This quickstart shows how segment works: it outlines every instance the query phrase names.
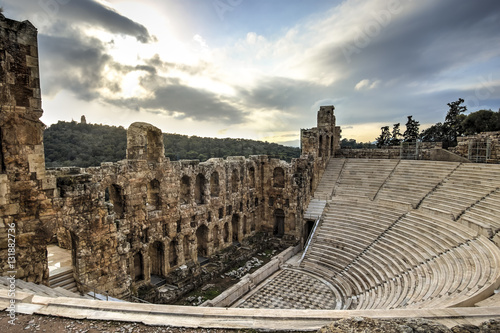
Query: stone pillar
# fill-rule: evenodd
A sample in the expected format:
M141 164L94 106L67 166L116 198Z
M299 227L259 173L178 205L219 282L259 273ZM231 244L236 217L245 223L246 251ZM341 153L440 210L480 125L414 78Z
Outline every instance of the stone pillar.
M15 258L24 258L11 266L7 264L7 260L2 260L0 266L0 275L6 275L15 270L17 278L38 283L48 283L48 271L46 249L46 241L52 237L53 232L49 223L53 214L50 197L55 190L55 180L46 177L45 170L43 139L43 124L39 119L42 115L36 28L28 21L20 22L7 19L0 13L0 86L0 160L0 257L6 259L8 255L8 229L15 229Z

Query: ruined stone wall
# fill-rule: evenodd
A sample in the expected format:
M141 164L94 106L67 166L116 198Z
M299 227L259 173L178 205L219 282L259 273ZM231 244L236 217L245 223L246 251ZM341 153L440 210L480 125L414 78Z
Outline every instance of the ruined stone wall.
M301 129L301 147L302 155L306 155L312 157L314 163L312 171L312 181L310 184L310 192L313 193L317 186L321 178L323 172L330 157L334 156L336 151L340 148L340 136L341 132L340 127L336 126L336 121L334 113L335 108L332 104L331 106L321 106L317 114L317 127L309 129Z
M310 176L314 167L314 160L307 156L287 162L265 156L229 157L225 160L216 158L203 162L188 160L172 162L161 154L164 150L160 130L146 123L134 123L128 130L127 159L116 163L103 163L100 168L62 168L51 172L51 176L57 177L57 191L54 200L57 216L55 220L59 244L64 247L73 249L76 281L87 286L97 288L115 295L125 295L130 287L137 288L151 280L151 274L165 276L181 267L189 269L192 275L198 274L198 257L209 257L231 245L259 231L264 231L279 237L300 240L303 234L302 217L310 195Z
M500 163L500 132L485 132L475 135L457 138L457 146L449 149L451 151L465 158L469 158L475 162Z
M56 185L48 179L45 174L43 139L43 125L39 119L42 114L39 75L37 36L37 29L29 21L19 22L7 19L0 13L0 230L0 270L3 276L14 270L17 278L39 283L47 283L48 271L46 251L46 242L52 232L45 227L53 213L50 197ZM14 268L8 265L8 245L7 234L8 226L15 225L15 239L16 261Z

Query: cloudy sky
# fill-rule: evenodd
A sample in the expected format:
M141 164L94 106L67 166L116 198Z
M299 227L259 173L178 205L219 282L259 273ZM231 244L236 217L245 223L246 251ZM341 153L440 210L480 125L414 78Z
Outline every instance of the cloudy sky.
M270 141L291 145L299 145L299 129L314 127L319 105L335 105L338 125L342 126L344 137L370 142L379 134L381 126L403 123L410 114L424 126L444 120L448 103L463 97L470 112L485 108L497 111L500 107L500 1L496 0L351 0L141 0L0 0L5 16L18 20L29 20L39 29L39 52L44 114L42 120L48 125L61 120L78 120L84 114L88 122L127 126L136 121L150 122L166 132L213 137L240 137Z

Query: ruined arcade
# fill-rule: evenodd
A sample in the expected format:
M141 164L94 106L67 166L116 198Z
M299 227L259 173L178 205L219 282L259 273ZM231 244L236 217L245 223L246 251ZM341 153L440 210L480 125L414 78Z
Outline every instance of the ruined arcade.
M165 157L161 130L145 123L133 123L127 130L127 159L116 163L104 163L98 168L67 168L45 171L43 152L43 125L39 120L42 113L38 72L37 31L29 22L16 22L2 17L2 113L1 117L2 159L1 191L3 228L11 222L16 222L18 245L18 278L39 283L47 283L48 275L46 252L46 244L54 238L61 247L71 249L75 280L79 286L92 286L116 296L128 295L132 286L136 288L150 281L152 275L165 276L179 267L194 275L199 274L198 257L206 258L229 246L261 231L296 242L304 238L302 216L327 160L334 153L339 141L339 129L335 127L334 107L322 107L318 114L318 127L302 132L303 156L289 163L264 156L230 157L226 160L212 158L206 162L186 161L171 162ZM1 250L4 255L8 245L4 238ZM8 271L3 264L2 271Z

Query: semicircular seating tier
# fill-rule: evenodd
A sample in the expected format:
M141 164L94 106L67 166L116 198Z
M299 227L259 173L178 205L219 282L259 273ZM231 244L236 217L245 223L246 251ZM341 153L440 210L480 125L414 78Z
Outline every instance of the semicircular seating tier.
M500 251L499 247L500 215L500 166L428 161L348 159L331 159L325 172L327 180L321 179L319 186L321 199L327 201L320 223L299 267L282 271L266 285L267 290L253 293L240 307L270 307L280 304L300 308L359 309L427 308L470 306L492 294L500 285ZM308 297L311 286L322 284L325 290L322 297ZM293 275L293 285L288 284Z
M301 265L304 270L312 272L331 282L339 292L343 309L361 309L415 307L421 308L471 305L476 301L490 295L500 284L500 251L490 240L471 229L443 217L416 210L406 212L365 200L351 201L333 200L329 206Z

